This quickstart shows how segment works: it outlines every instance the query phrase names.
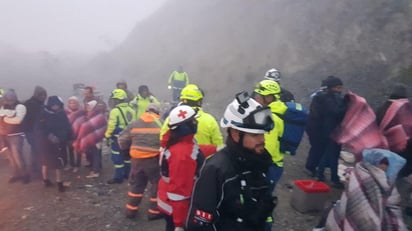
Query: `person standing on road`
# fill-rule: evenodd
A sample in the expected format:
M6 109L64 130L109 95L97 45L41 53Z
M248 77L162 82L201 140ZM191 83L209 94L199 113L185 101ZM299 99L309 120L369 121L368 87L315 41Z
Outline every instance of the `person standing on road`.
M188 213L189 204L195 179L198 175L204 160L203 154L194 140L194 136L197 128L196 111L191 107L184 104L173 109L170 113L170 118L168 124L170 128L170 136L167 142L165 149L162 153L160 159L161 177L158 188L158 200L157 202L159 210L165 215L166 225L166 231L183 231L184 223Z
M322 82L327 88L324 92L315 96L312 100L310 108L310 114L316 115L318 119L317 128L311 128L314 129L307 134L313 135L320 140L314 142L317 144L321 143L319 151L319 163L316 170L317 179L320 181L325 181L324 171L328 166L331 171L331 178L332 184L331 186L342 190L344 186L340 181L338 174L338 161L341 149L341 145L335 142L331 136L334 131L344 118L346 111L346 106L343 99L343 82L338 78L334 76L329 76ZM312 157L308 156L308 162ZM315 169L308 169L312 171ZM311 126L309 122L308 126Z
M265 229L267 218L271 215L276 203L276 199L271 194L269 180L266 175L272 162L270 155L265 149L265 139L264 134L272 130L274 125L270 108L263 106L248 96L247 92L242 92L227 106L220 124L222 128L226 128L228 134L225 147L209 158L201 169L200 175L195 184L189 210L189 215L186 221L186 227L187 231L261 231Z
M41 142L40 142L42 157L42 176L45 187L53 186L48 177L48 171L51 169L55 169L55 177L59 192L64 192L65 190L62 179L62 170L64 166L63 158L67 156L66 149L67 142L73 138L71 125L64 110L63 100L57 96L51 96L47 98L46 108L41 112L39 126L41 133Z
M141 115L145 112L148 105L153 103L158 105L159 106L160 106L160 102L153 95L150 91L147 85L141 85L138 90L138 94L130 103L131 107L137 112L136 118L140 118Z
M157 207L157 188L160 177L159 162L159 140L160 128L162 125L160 118L160 109L157 104L152 103L146 108L146 112L137 120L128 125L119 135L118 141L120 149L129 151L131 159L131 170L129 178L129 184L128 201L126 205L126 217L131 219L135 218L145 190L149 181L151 183L150 194L150 203L148 211L148 219L152 220L160 217L160 213Z
M38 145L39 145L39 140L38 135L34 129L36 127L39 120L39 116L44 107L45 100L47 99L47 92L44 88L40 86L36 86L33 95L30 99L26 100L24 104L27 110L25 118L23 121L23 126L25 130L25 135L28 142L30 146L30 156L31 168L32 172L37 172L39 175L41 166L40 161L40 157L41 153L40 153Z
M107 129L107 120L104 111L101 111L101 108L97 107L97 100L92 100L87 103L86 111L87 111L86 117L86 121L81 124L78 135L78 138L74 144L74 147L77 153L85 153L87 158L90 162L91 170L85 178L96 178L100 176L100 172L102 167L102 141L104 137L105 132Z
M170 75L168 81L168 89L172 89L172 102L177 102L183 88L189 84L189 79L188 74L184 71L182 66L178 66L177 70L173 71Z
M17 95L13 89L9 89L3 94L4 102L0 109L0 129L5 141L8 148L10 149L8 158L9 158L12 169L12 175L8 181L10 183L14 183L18 181L22 181L25 185L30 182L30 177L26 162L23 155L24 129L22 125L22 122L26 115L26 107L18 101Z
M129 178L130 166L130 157L128 153L124 153L120 148L117 139L120 132L132 121L136 119L136 113L129 105L127 101L126 103L127 97L126 92L121 89L116 89L112 91L112 97L115 103L115 107L110 111L107 127L105 134L105 142L111 145L112 159L115 170L114 175L112 179L108 180L107 184L121 184L123 180Z

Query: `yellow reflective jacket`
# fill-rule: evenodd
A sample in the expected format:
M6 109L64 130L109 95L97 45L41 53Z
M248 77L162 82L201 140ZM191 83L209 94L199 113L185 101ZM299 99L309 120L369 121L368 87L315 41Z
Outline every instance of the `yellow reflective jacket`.
M189 80L188 75L186 72L181 72L181 73L177 71L173 71L170 76L168 80L168 85L176 86L175 85L174 83L175 81L180 82L185 82L184 86L188 85L189 84Z
M131 108L127 102L123 103L121 103L116 105L110 112L107 127L105 134L105 138L117 137L120 132L132 121L136 120L136 112Z
M198 117L196 118L198 122L197 132L194 137L199 145L207 144L211 144L217 146L215 147L220 147L224 144L222 135L218 124L215 118L210 114L205 112L198 106L199 111L198 112ZM169 129L168 125L169 121L169 117L167 117L161 129L160 134L160 140L162 140L164 135Z
M284 103L279 100L273 102L268 105L270 107L274 121L274 128L269 132L265 134L265 147L266 149L270 154L272 158L272 162L276 164L279 167L283 167L283 162L284 154L280 152L280 145L279 138L283 135L284 129L284 124L283 120L276 114L284 114L287 109L287 107Z
M130 105L136 112L137 113L136 118L140 118L140 117L146 110L149 104L154 103L160 106L160 102L153 96L151 95L148 97L144 98L138 94L130 103Z

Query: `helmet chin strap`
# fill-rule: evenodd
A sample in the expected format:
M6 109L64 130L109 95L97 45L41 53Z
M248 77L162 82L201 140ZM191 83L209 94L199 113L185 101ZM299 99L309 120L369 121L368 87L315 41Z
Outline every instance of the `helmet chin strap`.
M244 134L246 134L242 131L240 131L239 134L239 143L243 148Z

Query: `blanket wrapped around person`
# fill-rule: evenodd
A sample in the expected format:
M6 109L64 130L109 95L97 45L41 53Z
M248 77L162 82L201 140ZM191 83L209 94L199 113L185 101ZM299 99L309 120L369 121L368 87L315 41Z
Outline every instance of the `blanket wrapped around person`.
M389 166L393 167L390 174L397 174L405 163L405 159L394 153L383 149L367 149L363 151L363 160L357 163L355 167L350 174L348 181L347 186L340 199L330 211L327 218L325 229L331 231L403 231L407 229L403 221L400 205L400 197L396 188L392 182L388 180L388 175Z

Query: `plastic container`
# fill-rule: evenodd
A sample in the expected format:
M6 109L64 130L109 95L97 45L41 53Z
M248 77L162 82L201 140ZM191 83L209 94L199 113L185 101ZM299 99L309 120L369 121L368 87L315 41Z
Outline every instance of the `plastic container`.
M290 203L292 207L299 211L303 213L310 212L322 211L324 207L325 202L328 200L330 188L329 186L322 182L317 181L313 180L294 180L294 187Z

